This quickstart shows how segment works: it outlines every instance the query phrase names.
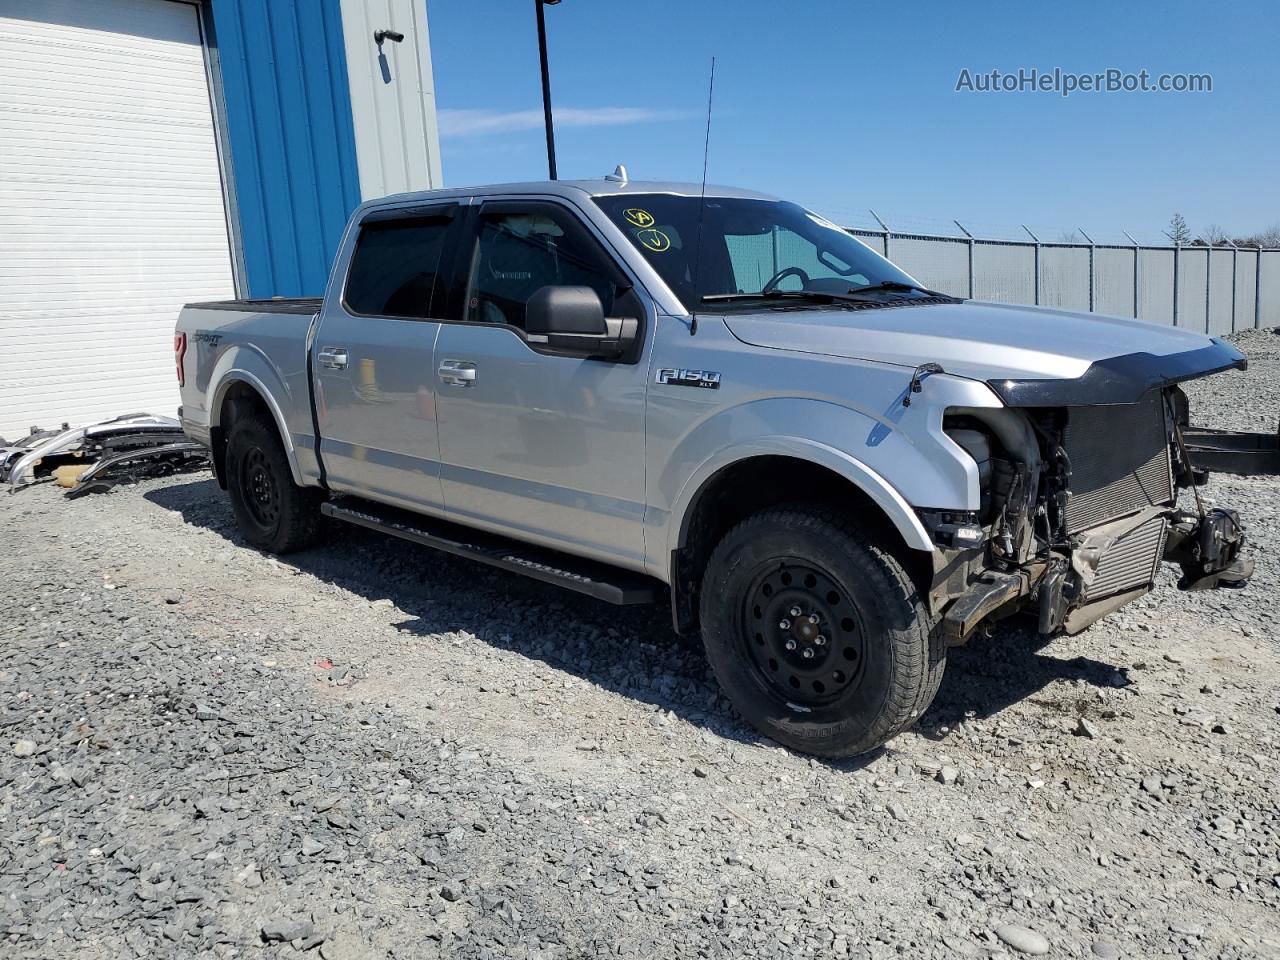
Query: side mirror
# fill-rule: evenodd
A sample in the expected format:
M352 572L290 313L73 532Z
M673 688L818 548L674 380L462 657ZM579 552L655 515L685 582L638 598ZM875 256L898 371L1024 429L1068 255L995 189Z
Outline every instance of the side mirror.
M586 286L554 286L548 285L536 290L529 299L526 306L526 332L532 334L575 334L600 335L606 332L605 315L599 295L593 288Z
M593 288L585 286L549 286L538 289L527 301L525 323L527 339L540 352L580 358L617 360L626 356L636 341L639 325L635 318L606 318L599 295Z

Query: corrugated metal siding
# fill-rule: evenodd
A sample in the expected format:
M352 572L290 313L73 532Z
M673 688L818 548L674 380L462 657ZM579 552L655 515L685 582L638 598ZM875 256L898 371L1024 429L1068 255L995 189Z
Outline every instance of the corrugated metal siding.
M34 424L49 428L144 410L169 415L179 403L173 364L173 324L184 301L227 297L234 294L222 189L197 8L168 0L0 0L0 344L0 434L13 441Z
M425 0L341 0L341 5L361 190L364 199L402 192L442 187L434 85L432 72ZM379 29L390 29L404 34L403 42L385 41L380 47L372 37Z
M234 178L240 243L245 273L243 294L253 297L321 295L324 290L331 262L347 218L360 199L354 132L338 0L213 0L212 12L226 126L225 137Z

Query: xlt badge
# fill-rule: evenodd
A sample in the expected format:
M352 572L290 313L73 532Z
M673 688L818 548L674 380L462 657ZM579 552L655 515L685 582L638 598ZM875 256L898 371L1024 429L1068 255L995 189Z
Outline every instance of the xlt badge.
M721 374L715 371L669 368L660 368L656 375L656 383L664 384L712 389L719 389L721 380Z

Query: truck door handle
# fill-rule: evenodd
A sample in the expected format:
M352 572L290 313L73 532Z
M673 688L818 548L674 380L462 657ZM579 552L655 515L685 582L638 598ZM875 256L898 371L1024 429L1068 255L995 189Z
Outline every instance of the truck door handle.
M466 387L472 385L476 381L477 372L475 364L467 362L447 359L442 361L438 369L439 377L447 384Z
M346 348L336 347L324 347L319 350L317 357L320 366L330 369L339 370L345 369L348 365L348 354Z

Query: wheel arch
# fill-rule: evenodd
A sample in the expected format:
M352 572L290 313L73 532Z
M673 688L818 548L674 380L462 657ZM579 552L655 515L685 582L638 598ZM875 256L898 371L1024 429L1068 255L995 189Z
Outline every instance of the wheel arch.
M274 427L281 441L294 483L304 485L296 451L282 411L272 392L262 380L252 372L240 369L229 370L220 380L210 407L210 443L215 472L220 486L225 490L226 482L223 467L228 434L236 419L248 415L264 416Z
M882 476L850 455L820 442L798 438L775 438L754 443L704 465L685 486L674 513L679 522L671 524L668 555L673 621L678 632L687 633L696 628L701 575L712 549L732 526L751 514L772 506L803 501L825 502L856 515L870 534L898 556L917 583L927 585L932 573L932 541L914 510Z

